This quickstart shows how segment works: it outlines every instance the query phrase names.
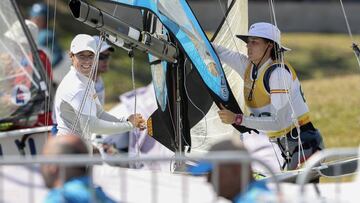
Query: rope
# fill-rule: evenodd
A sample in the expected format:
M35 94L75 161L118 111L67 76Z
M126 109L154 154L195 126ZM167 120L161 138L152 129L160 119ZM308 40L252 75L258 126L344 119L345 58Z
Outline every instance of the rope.
M85 93L83 98L82 99L81 104L79 110L76 114L76 116L71 129L71 133L75 133L75 129L78 124L79 121L84 107L91 88L92 87L94 86L94 80L96 77L98 65L98 60L100 52L101 47L103 42L105 38L105 33L101 33L100 36L99 44L97 46L94 59L91 68L91 70L86 87ZM92 138L90 137L85 137L90 134L85 130L88 129L88 124L90 117L88 117L88 119L85 124L83 133L80 136L86 140L90 140ZM91 102L90 110L92 108L93 102Z
M134 60L134 56L131 54L129 54L129 56L131 59L131 70L132 82L132 86L134 94L134 114L136 117L137 109L137 95L136 86L135 77ZM139 130L136 128L134 128L133 131L134 135L136 139L136 146L137 148L136 153L136 157L140 157L140 145L139 140L141 135L140 134ZM139 163L138 163L136 164L141 164Z
M240 52L240 50L236 43L235 39L234 35L235 36L233 32L229 22L228 21L226 14L220 0L218 0L219 5L223 14L224 18L225 21L224 21L228 27L228 29L231 34L231 38L233 42L235 45L235 47L238 52ZM276 152L275 155L278 161L279 166L281 169L281 165L279 159L276 154ZM273 145L271 145L274 151L275 153L275 150Z
M342 12L344 16L345 22L347 27L348 33L352 42L352 48L358 63L359 69L360 67L360 50L358 46L355 42L353 38L352 32L351 29L344 6L342 0L339 0L342 10Z
M231 28L230 23L228 21L226 14L225 9L222 5L221 0L218 0L219 6L220 6L220 10L221 10L224 17L224 20L226 21L224 21L228 27L229 31L231 34L231 38L233 42L235 45L236 50L239 52L240 52L240 48L238 47L234 37L235 35Z
M297 118L295 114L295 111L294 106L291 99L291 89L285 80L285 76L283 72L281 72L281 76L284 87L288 90L288 93L286 93L289 104L292 112L291 116L292 120L292 122L295 126L297 131L297 137L292 136L292 131L290 131L290 135L293 139L297 139L298 141L298 146L299 144L298 151L299 154L298 159L298 168L300 165L301 155L304 159L305 164L306 162L306 158L304 152L300 135L300 126ZM277 27L276 13L275 12L274 0L268 0L269 4L271 16L271 20L273 24ZM278 51L276 57L279 62L280 60L281 68L285 70L284 59L284 52L282 51ZM289 139L285 138L286 148L286 158L289 159L289 155L288 140ZM281 44L281 40L278 41L279 48L280 50L282 46ZM275 41L274 43L274 48L275 46Z
M53 25L52 36L51 49L51 53L50 60L51 58L50 65L51 63L50 67L46 67L46 69L50 68L53 69L52 64L52 58L54 51L54 44L55 36L56 24L57 6L57 0L55 0L54 7ZM51 97L47 98L49 99L45 99L45 125L47 126L49 123L49 118L51 115L46 112L51 112L50 108L52 108L50 104L51 104ZM51 95L52 91L52 86L53 82L51 77L46 77L46 81L50 95ZM50 13L49 4L49 0L48 0L47 9L47 14L46 27L47 31L49 27L49 17ZM48 39L47 37L46 46L46 47L50 47L48 45ZM51 73L53 73L52 71L51 69Z
M186 96L190 102L198 111L202 113L204 119L205 125L205 133L202 143L197 146L191 148L195 149L199 148L204 145L206 141L208 133L207 120L205 112L203 111L193 102L188 93L186 85L186 66L187 58L185 58L183 70L184 74L184 81L183 83L185 91ZM190 146L186 141L185 137L184 139L185 143L189 146ZM193 69L192 67L190 68ZM192 66L192 64L190 65Z

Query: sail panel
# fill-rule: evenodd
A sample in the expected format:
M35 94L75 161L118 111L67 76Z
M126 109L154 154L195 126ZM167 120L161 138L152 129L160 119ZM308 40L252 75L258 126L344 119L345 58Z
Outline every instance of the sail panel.
M193 13L185 0L176 1L178 0L139 0L135 1L123 0L112 0L110 1L126 5L138 7L144 9L149 10L157 16L168 30L173 33L185 52L200 74L204 82L210 91L212 91L219 101L228 101L229 97L229 91L224 73L220 61Z
M42 106L38 103L43 103L45 99L41 89L40 82L44 80L41 76L45 75L38 72L42 71L41 67L36 67L33 62L34 54L31 49L29 41L20 22L18 16L10 0L1 0L0 15L0 130L6 130L20 120L27 120L35 113L41 109L37 108Z
M227 48L234 51L242 52L246 52L246 44L234 37L237 34L247 32L248 24L247 0L232 0L230 3L228 8L226 10L225 5L219 5L223 11L224 17L212 39L213 43ZM238 131L234 129L231 125L223 124L220 119L217 113L219 109L216 104L212 104L211 108L204 118L196 125L191 130L193 146L193 153L201 153L205 152L215 143L219 142L220 140L239 135ZM223 64L223 68L232 91L234 95L241 107L244 107L243 94L243 81L240 76L231 68L225 64Z
M155 91L155 96L158 103L162 112L164 112L166 108L168 99L168 93L166 81L167 73L167 68L168 64L166 61L162 61L158 58L150 54L148 54L149 61L151 65L151 71L154 89ZM155 21L154 28L150 22L151 25L149 25L147 30L155 33L159 36L163 36L161 37L165 40L168 40L168 32L161 22L154 16L153 16L149 14L148 16L152 23L153 22Z

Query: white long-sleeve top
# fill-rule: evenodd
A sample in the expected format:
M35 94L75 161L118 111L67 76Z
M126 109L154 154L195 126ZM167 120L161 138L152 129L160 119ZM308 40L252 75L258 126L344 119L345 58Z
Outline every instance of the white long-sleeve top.
M301 86L295 72L289 64L286 64L288 70L282 67L276 68L271 72L269 79L269 92L265 89L263 80L265 72L275 62L269 58L258 70L257 78L252 78L252 69L255 68L246 55L241 53L232 51L222 47L214 45L219 57L223 63L225 63L235 70L241 76L244 81L244 97L246 105L251 115L244 115L242 125L263 131L271 138L284 135L294 127L293 122L297 120L301 126L311 121L308 115L309 110L302 93ZM248 100L248 96L254 79L255 81L255 86L253 92L253 97L251 101Z
M55 98L55 113L59 131L58 132L59 135L72 133L81 136L90 137L91 133L102 134L108 134L119 133L129 131L133 128L133 125L124 118L119 119L107 113L103 110L94 88L94 83L90 84L90 89L88 94L86 95L86 87L88 82L88 78L80 73L72 66L69 71L60 84L57 90ZM76 118L79 113L80 118L75 127L73 133L72 131ZM84 102L82 111L80 113L79 111L84 97L86 97Z

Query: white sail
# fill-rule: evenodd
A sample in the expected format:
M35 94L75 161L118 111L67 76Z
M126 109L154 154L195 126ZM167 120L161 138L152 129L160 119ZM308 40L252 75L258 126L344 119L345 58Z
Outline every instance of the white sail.
M36 63L37 57L36 48L31 46L30 40L32 36L37 34L38 29L36 25L30 21L24 21L15 6L15 2L8 0L2 0L0 8L0 131L7 130L15 126L33 126L39 112L44 110L43 107L45 100L44 90L46 90L46 86L44 82L44 72L40 64ZM27 36L25 30L27 28ZM34 121L29 121L33 118Z
M219 141L230 137L234 135L239 135L239 132L230 125L224 124L221 122L217 113L219 109L214 103L204 119L203 119L195 126L191 129L192 141L193 145L192 152L197 153L201 153L207 151L210 146ZM246 47L244 43L234 37L237 33L246 33L248 26L248 4L247 0L235 0L229 3L229 9L226 18L217 33L213 43L217 44L232 50L244 52ZM241 95L243 81L237 73L225 64L222 64L230 86L233 92L235 97L243 110L244 104ZM227 8L221 8L225 17Z

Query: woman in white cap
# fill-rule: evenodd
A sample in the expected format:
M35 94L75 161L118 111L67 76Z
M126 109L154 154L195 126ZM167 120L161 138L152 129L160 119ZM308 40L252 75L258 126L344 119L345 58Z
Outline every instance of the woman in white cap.
M218 112L223 123L240 125L259 130L260 134L264 134L268 136L270 140L276 142L281 150L281 154L284 158L285 164L283 165L279 163L284 168L286 163L288 169L296 169L300 163L317 151L323 149L323 145L322 138L319 132L313 125L309 116L309 109L307 105L298 79L295 71L288 63L281 60L281 52L291 50L282 46L280 42L280 30L275 26L269 23L262 22L251 25L248 35L236 35L247 44L247 56L240 53L231 51L224 48L215 46L217 52L222 62L226 63L240 74L244 81L244 97L245 103L250 115L236 114L224 108ZM300 132L300 138L298 135L298 129Z
M55 98L55 112L58 130L57 135L71 134L75 134L86 138L90 138L91 134L108 134L119 133L129 131L136 127L141 129L145 126L145 121L140 114L136 114L131 115L127 118L122 118L118 119L104 111L96 93L94 86L94 78L90 78L96 51L96 41L92 36L84 34L79 34L72 40L69 54L72 62L70 70L61 82L57 90Z

